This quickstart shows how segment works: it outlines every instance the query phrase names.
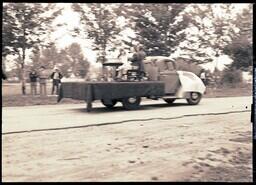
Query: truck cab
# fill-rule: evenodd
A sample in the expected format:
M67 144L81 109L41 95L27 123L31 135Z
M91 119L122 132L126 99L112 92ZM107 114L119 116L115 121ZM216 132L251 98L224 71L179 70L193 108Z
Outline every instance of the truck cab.
M180 86L180 82L178 74L176 70L177 69L176 64L174 61L166 57L147 57L144 61L145 71L148 76L149 80L156 81L164 81L165 83L165 94L168 95L174 95L177 90Z
M199 103L203 94L205 93L206 87L198 76L191 72L185 71L180 71L177 69L177 65L175 61L169 57L161 56L151 56L145 58L144 62L145 71L150 81L163 81L165 85L164 89L165 93L165 97L161 97L168 103L174 103L175 99L179 99L183 98L187 99L188 103L192 105L195 105Z

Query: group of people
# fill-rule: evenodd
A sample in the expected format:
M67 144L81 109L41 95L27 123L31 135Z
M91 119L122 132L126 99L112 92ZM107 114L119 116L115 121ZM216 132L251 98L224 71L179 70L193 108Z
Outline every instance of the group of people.
M38 72L37 72L34 67L29 74L31 89L31 93L32 95L36 95L37 93L37 83L39 78L40 90L40 95L47 95L46 87L47 83L47 79L51 78L52 80L52 90L51 94L53 95L55 91L57 95L59 91L59 86L61 82L61 80L63 76L57 67L56 69L55 67L54 73L53 71L49 77L48 73L43 65L41 66Z

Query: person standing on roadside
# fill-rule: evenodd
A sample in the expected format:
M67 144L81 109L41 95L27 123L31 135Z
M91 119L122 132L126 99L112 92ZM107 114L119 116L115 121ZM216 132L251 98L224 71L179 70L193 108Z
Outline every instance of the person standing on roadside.
M52 96L54 93L56 87L56 95L58 95L59 90L59 86L61 82L61 80L63 76L57 67L56 69L55 67L55 71L51 74L50 78L51 76L52 82Z
M40 94L41 96L45 96L47 95L46 88L47 81L48 77L47 71L46 71L44 66L42 66L40 67L39 76L40 90Z
M38 75L34 68L33 68L31 72L29 74L31 89L31 95L36 95L37 93L37 81Z
M204 69L202 69L200 73L200 79L203 81L204 85L208 85L206 83L206 73Z

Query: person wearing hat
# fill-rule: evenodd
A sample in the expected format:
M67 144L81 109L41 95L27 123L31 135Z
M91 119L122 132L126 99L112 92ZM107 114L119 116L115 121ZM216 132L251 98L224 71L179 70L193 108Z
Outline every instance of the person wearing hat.
M55 68L54 72L52 73L50 77L51 77L52 81L52 96L54 93L56 87L56 95L58 95L59 90L59 86L61 82L61 80L63 76L60 72L58 68Z

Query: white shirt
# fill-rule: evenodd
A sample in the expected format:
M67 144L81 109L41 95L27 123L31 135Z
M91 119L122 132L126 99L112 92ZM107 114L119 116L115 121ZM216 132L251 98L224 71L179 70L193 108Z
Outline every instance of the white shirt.
M53 78L54 79L59 79L59 73L57 72L55 72Z
M206 77L205 72L204 72L202 73L201 73L200 77L201 79L205 79Z

